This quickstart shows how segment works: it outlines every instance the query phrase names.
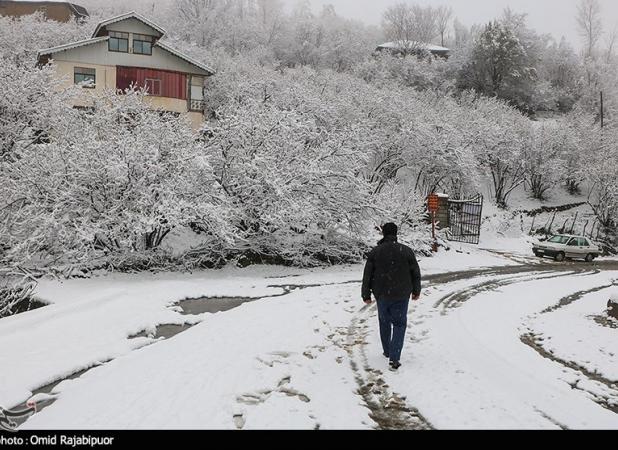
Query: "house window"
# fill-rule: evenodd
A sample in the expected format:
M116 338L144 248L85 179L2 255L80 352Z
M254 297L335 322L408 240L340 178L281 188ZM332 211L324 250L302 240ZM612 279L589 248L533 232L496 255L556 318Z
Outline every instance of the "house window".
M109 42L108 47L109 51L129 53L128 52L129 33L109 31Z
M149 95L156 96L160 96L161 94L161 80L159 79L146 78L145 81L145 87Z
M152 55L152 46L153 38L152 36L137 34L133 34L133 53L135 54Z
M96 83L96 70L91 68L75 67L74 70L74 84L82 84L82 87L90 88L94 88Z

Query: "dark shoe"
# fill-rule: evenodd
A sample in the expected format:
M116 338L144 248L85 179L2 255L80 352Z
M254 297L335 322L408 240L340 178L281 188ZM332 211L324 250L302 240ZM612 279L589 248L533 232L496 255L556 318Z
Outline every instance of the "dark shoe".
M400 362L398 361L390 361L389 366L390 364L390 370L393 371L397 371L401 366Z
M387 358L389 358L389 355L387 353L383 353L383 356Z

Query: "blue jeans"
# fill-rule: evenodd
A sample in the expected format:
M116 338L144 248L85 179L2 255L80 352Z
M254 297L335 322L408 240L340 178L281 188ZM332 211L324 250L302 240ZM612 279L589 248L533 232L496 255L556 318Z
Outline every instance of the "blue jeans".
M409 300L409 299L394 301L382 299L377 299L377 303L379 320L381 340L384 354L388 356L391 361L399 361L404 342L404 340L407 324L407 315Z

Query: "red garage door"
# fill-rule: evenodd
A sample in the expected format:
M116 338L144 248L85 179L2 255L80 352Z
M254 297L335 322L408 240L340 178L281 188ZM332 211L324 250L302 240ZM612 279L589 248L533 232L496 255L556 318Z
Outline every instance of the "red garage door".
M182 73L161 70L133 67L117 66L116 81L116 88L123 91L128 88L133 84L136 89L146 87L151 95L181 99L185 100L187 97L187 92L186 83L187 75Z

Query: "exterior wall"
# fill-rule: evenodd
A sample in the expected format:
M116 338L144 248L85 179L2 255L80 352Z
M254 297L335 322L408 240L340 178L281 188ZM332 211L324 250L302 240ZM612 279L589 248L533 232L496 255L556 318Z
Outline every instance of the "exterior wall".
M113 66L108 66L93 64L88 64L80 62L58 61L54 61L54 66L58 76L64 78L69 86L74 84L74 68L79 67L92 68L96 70L96 81L95 88L91 89L84 88L84 96L75 102L75 106L90 106L92 101L88 98L92 92L101 93L106 89L115 90L116 84L116 68Z
M191 123L192 128L195 130L199 130L204 124L204 117L203 113L191 111L187 113L187 116Z
M79 67L94 68L96 71L96 85L94 89L88 89L84 88L84 96L76 101L74 106L91 106L91 99L88 97L93 93L102 93L104 89L116 90L116 67L93 64L86 64L82 62L60 61L54 61L54 66L59 77L63 77L68 85L74 84L74 68ZM164 97L148 96L147 101L152 105L153 109L157 109L184 114L186 113L195 131L200 128L204 120L203 114L199 112L188 111L188 105L186 100Z
M175 56L163 49L155 45L152 49L152 55L140 55L129 53L112 52L108 51L108 41L100 42L59 52L52 55L55 61L78 61L84 64L96 64L108 66L120 66L139 67L157 69L204 75L209 75L194 66ZM133 48L130 44L129 49Z
M162 35L159 32L140 21L133 18L129 18L106 26L105 29L108 31L114 31L130 33L143 34L159 37Z
M167 111L182 113L187 113L187 101L173 98L152 96L148 96L147 101L152 105L154 109L161 109ZM202 114L199 115L203 118Z

